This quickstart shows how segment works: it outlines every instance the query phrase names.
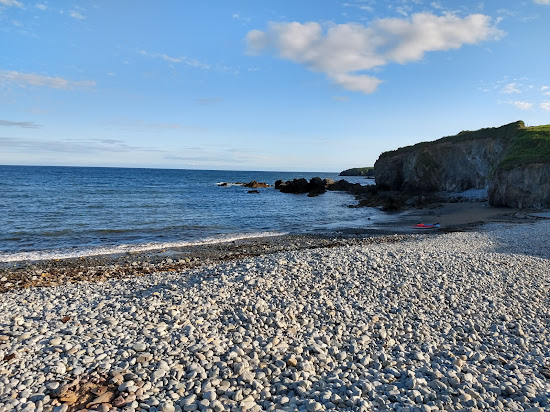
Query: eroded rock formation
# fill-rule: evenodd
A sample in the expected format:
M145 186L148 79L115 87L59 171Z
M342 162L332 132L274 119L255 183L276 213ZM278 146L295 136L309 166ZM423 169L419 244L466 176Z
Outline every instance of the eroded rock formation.
M549 140L547 125L528 129L521 120L501 127L462 132L457 135L447 137L431 142L426 142L382 154L375 164L376 183L381 189L396 190L411 194L421 194L439 191L462 192L471 189L484 189L488 191L490 204L495 206L526 207L550 207L550 156L535 156L521 152L526 148L520 147L529 143L529 139L538 139L533 133L541 133L542 138L536 144L548 145Z

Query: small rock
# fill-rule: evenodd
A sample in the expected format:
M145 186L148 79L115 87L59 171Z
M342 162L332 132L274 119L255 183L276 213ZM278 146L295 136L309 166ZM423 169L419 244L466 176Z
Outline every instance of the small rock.
M142 352L146 350L147 349L147 345L143 342L137 342L133 344L132 349L137 352Z

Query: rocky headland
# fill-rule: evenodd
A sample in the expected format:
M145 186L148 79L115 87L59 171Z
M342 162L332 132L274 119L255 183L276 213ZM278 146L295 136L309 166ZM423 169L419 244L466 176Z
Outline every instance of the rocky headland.
M375 176L376 185L363 185L340 180L314 178L309 181L303 178L284 182L280 180L275 183L275 188L286 193L306 193L310 196L316 196L327 191L345 191L354 195L358 201L358 206L378 207L387 212L409 207L425 207L439 202L456 201L488 201L489 205L497 207L528 208L550 208L550 126L526 127L522 120L504 126L473 131L463 131L454 136L449 136L434 141L421 143L380 154L373 168L353 168L340 172L341 176Z
M339 173L340 176L364 176L370 178L375 178L374 167L361 167L359 168L353 168L347 169Z
M541 208L550 207L550 126L526 127L522 120L500 127L483 129L476 131L463 131L456 135L442 138L431 142L425 142L381 154L375 165L376 182L381 190L398 191L402 193L427 195L439 192L462 192L470 190L482 190L486 191L490 205L525 208Z

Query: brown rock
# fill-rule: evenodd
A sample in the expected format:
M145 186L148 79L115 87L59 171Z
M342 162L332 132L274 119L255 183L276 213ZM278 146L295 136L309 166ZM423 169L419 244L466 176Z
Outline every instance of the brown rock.
M60 401L66 403L73 404L77 402L79 398L77 394L78 393L76 393L72 391L67 391L63 396L59 398Z
M12 353L8 355L4 356L3 360L6 361L8 361L14 359L16 356L15 352Z
M244 187L253 188L266 188L270 187L270 185L264 182L258 182L254 180L252 181L243 185Z
M126 399L121 396L119 396L113 400L112 403L113 406L118 408L124 406L126 403Z
M110 392L106 392L96 398L91 402L86 405L87 409L95 405L101 404L108 403L113 399L114 395L114 393Z

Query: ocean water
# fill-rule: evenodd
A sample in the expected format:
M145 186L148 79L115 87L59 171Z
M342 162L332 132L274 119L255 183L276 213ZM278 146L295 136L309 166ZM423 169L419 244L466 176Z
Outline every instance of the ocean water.
M278 179L288 180L298 177L310 178L316 176L338 180L338 175L329 173L213 171L112 168L0 166L0 262L31 259L78 256L239 239L244 237L265 236L287 233L320 233L349 228L363 228L384 219L384 213L372 208L349 208L355 201L352 195L339 192L329 192L317 197L281 193L273 188L259 189L259 194L248 193L248 189L241 186L218 187L219 182L248 182L252 180L273 184ZM346 180L369 184L365 178L348 178Z

